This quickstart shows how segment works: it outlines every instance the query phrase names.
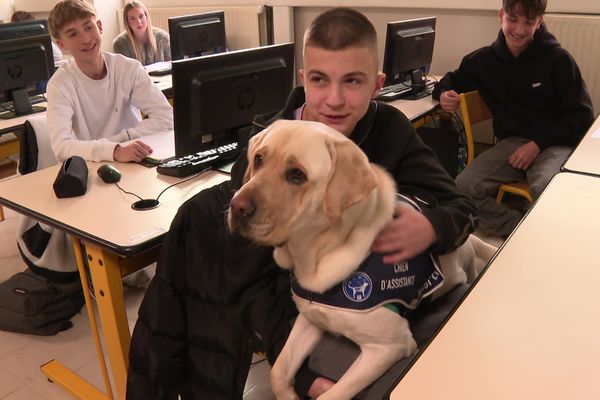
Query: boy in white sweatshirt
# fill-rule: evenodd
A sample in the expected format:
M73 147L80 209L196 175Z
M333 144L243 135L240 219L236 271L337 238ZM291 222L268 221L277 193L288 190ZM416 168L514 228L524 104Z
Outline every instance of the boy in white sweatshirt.
M120 143L154 133L173 129L173 114L171 106L138 61L101 50L102 23L97 18L95 8L86 0L63 0L56 4L49 16L49 29L61 50L70 52L74 59L60 67L49 81L47 88L48 106L47 119L51 145L57 159L61 161L75 154L91 161L117 161L121 162L138 161L152 153L152 149L140 139L124 146ZM140 111L148 117L143 120Z

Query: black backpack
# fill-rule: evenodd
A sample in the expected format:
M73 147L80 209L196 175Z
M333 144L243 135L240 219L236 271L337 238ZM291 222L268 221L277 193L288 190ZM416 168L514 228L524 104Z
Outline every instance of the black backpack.
M466 167L467 159L467 141L464 127L459 117L454 113L449 113L441 111L437 111L428 115L424 120L424 124L416 129L424 143L432 149L438 158L441 164L451 177L454 178Z
M85 302L80 281L78 279L71 283L65 284L53 283L29 270L16 274L4 282L0 283L0 330L47 336L54 335L59 332L68 329L73 325L70 319L80 311Z

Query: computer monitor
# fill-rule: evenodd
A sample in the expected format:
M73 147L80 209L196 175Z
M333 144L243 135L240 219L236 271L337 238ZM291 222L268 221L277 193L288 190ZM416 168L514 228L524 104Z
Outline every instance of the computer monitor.
M432 61L435 35L436 16L402 21L387 23L386 43L384 56L383 71L386 75L385 86L401 83L409 83L412 87L411 97L416 98L423 97L429 94L426 90L426 81L425 76Z
M6 106L0 107L0 118L7 119L36 112L45 111L44 107L32 106L29 97L35 95L45 93L47 83L54 71L54 66L50 35L46 33L41 35L25 36L18 38L0 40L0 103L12 101L13 110L7 110Z
M0 24L0 41L30 36L49 34L47 20L40 20L31 20Z
M174 100L175 151L177 157L195 153L217 145L238 141L241 147L245 145L247 135L253 119L256 115L279 110L283 108L293 85L294 57L294 43L287 43L235 51L183 60L174 61L172 65L172 73Z
M172 60L176 60L219 53L226 51L225 21L223 11L210 12L197 14L174 17L168 19Z

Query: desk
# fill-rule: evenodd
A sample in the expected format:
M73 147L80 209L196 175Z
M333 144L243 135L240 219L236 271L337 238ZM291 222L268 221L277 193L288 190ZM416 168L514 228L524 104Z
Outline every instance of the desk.
M600 322L598 318L600 275L599 217L600 179L580 174L562 173L555 176L529 213L509 238L462 303L392 392L391 400L423 398L453 400L600 399L600 363Z
M154 84L158 86L158 87L163 93L167 98L172 97L172 75L170 74L165 74L167 75L157 76L150 76L150 77Z
M20 131L23 125L28 118L38 115L45 114L45 112L41 113L36 113L24 115L9 119L0 119L0 135L10 132ZM36 106L41 106L47 108L47 103L45 102L33 104Z
M589 174L600 176L600 137L592 137L594 133L598 136L600 132L596 132L600 129L600 117L598 117L592 125L584 137L564 164L562 168L564 171Z
M425 116L429 113L433 111L438 107L439 103L438 101L433 99L431 95L422 98L417 100L411 100L399 99L386 103L392 106L403 112L410 121L413 122Z
M116 390L115 399L125 399L130 334L123 302L121 277L156 260L161 241L180 205L199 191L228 179L228 175L216 172L207 172L200 177L169 189L160 197L160 207L146 211L133 211L130 206L137 199L120 191L115 185L102 183L95 170L103 163L88 162L88 189L84 196L65 199L57 199L51 187L60 166L58 165L0 183L0 203L18 212L65 231L73 236L79 269L93 332L98 332L89 292L83 256L88 260L108 357ZM53 360L42 367L42 371L76 397L82 399L112 399L111 388L100 341L96 335L96 343L105 385L105 392L101 391L70 371L58 361ZM121 163L116 167L123 173L119 185L125 190L133 192L144 198L155 198L164 188L180 179L156 174L156 170L130 163Z

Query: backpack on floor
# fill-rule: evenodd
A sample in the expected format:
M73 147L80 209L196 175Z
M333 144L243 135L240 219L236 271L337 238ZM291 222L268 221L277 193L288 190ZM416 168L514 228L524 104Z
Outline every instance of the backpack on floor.
M465 168L467 160L467 145L465 129L459 117L454 113L450 113L441 111L437 111L428 115L425 119L424 124L416 129L419 135L425 144L431 148L437 156L441 164L451 177L454 178Z
M80 311L85 302L80 281L78 279L71 283L65 284L59 284L53 283L29 270L16 274L4 282L0 283L0 330L47 336L54 335L59 332L68 329L73 325L70 319Z

